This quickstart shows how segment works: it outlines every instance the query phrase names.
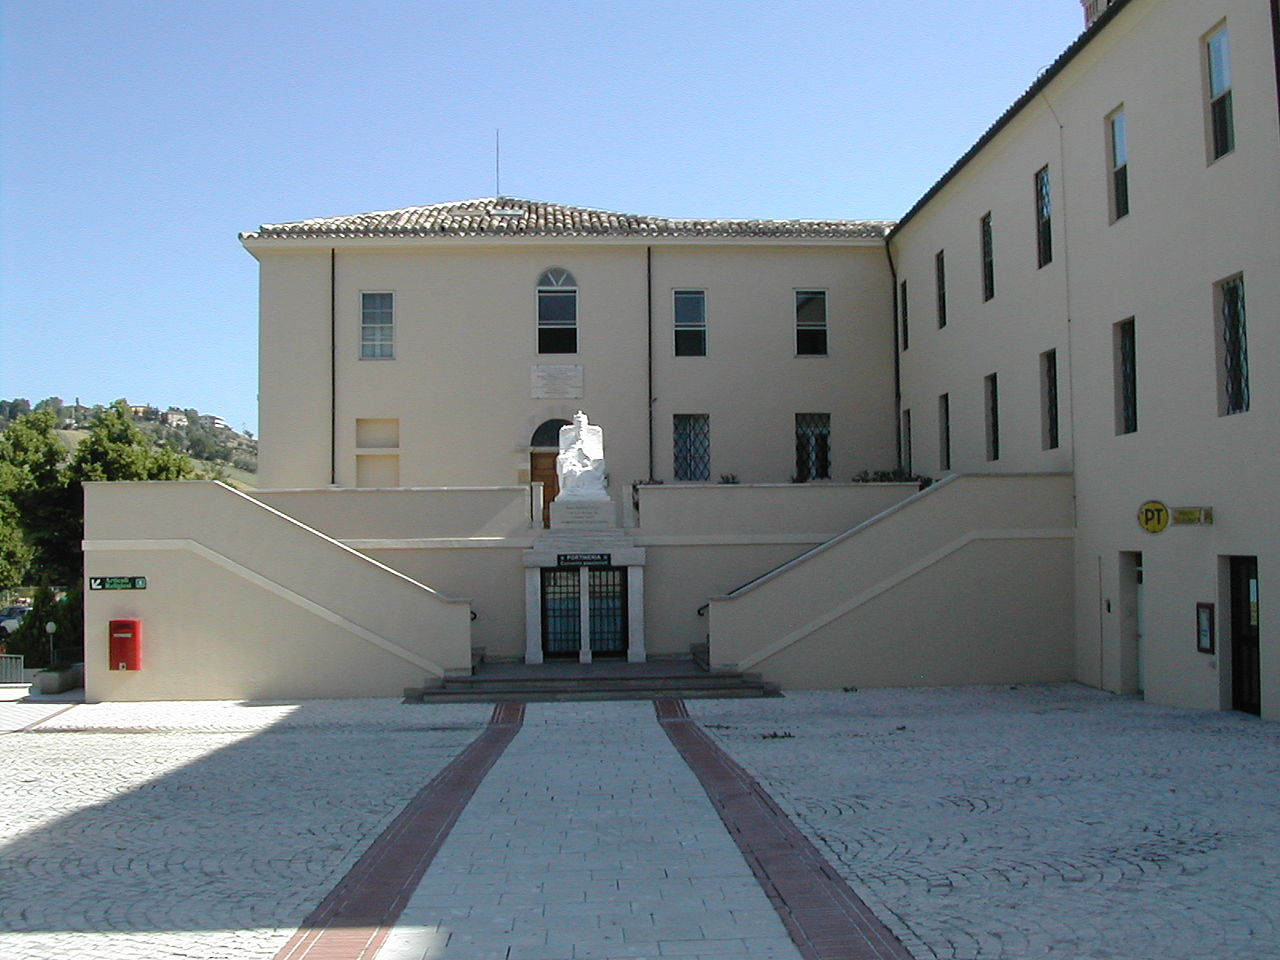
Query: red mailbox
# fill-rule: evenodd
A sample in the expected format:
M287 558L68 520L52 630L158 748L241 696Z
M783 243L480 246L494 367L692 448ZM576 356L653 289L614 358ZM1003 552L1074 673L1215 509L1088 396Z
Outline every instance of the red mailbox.
M109 669L114 670L140 670L140 620L110 620L109 625Z

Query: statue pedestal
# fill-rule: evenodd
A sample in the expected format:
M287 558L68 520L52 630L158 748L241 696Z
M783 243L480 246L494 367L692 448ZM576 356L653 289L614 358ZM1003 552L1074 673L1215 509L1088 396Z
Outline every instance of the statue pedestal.
M557 499L550 504L551 529L590 530L616 528L620 525L617 504L610 500L587 500Z

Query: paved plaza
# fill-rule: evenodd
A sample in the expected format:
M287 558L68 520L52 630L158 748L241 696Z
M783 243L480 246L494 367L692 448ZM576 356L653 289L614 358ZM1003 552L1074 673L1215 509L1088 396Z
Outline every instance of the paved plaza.
M691 718L759 783L918 960L1276 960L1280 944L1280 726L1251 717L1157 707L1071 685L792 694L782 699L687 701ZM377 700L302 703L12 704L0 719L0 802L0 956L8 960L187 958L271 960L414 796L487 728L489 705L409 705ZM522 727L477 786L378 954L378 960L572 960L657 957L797 958L799 952L688 765L664 734L650 702L530 704Z

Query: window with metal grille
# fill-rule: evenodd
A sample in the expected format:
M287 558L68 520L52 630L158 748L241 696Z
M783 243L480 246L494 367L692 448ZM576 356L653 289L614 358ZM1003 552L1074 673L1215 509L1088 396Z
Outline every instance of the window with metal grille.
M1210 161L1216 160L1234 149L1234 127L1231 72L1227 27L1223 25L1206 38L1205 45L1207 108L1210 139Z
M901 347L903 351L909 349L909 327L908 292L907 281L903 280L900 284L900 307L901 329Z
M939 470L951 470L951 439L950 416L949 394L944 393L938 397L939 447Z
M937 324L940 329L947 325L947 305L946 282L945 251L938 251L935 257L936 311L937 315Z
M1040 354L1042 443L1042 450L1058 449L1059 445L1059 417L1058 368L1055 349Z
M1125 112L1121 109L1112 113L1108 119L1108 159L1111 171L1109 187L1110 212L1112 222L1129 215L1129 196L1127 170L1128 159L1127 150L1127 121Z
M795 478L799 483L815 479L830 479L830 413L796 413L795 418L796 469Z
M1240 413L1250 410L1250 395L1244 288L1242 275L1238 275L1217 284L1218 332L1220 414L1225 415Z
M994 258L992 216L990 211L981 218L980 227L981 254L983 277L983 297L984 301L992 299L995 293Z
M394 357L394 294L389 292L363 292L361 296L361 312L360 355L361 359L389 359Z
M803 356L826 356L828 351L827 327L826 292L821 290L795 290L796 332L796 354Z
M913 472L912 443L912 434L911 411L907 409L902 411L901 428L901 465L903 470L909 474Z
M707 481L710 476L710 439L708 414L675 414L673 418L674 476L677 481Z
M674 290L674 356L706 356L706 325L705 290Z
M1136 432L1138 423L1136 379L1136 352L1135 321L1131 318L1113 325L1116 420L1116 435L1121 435Z
M577 286L575 278L565 268L549 268L539 277L537 286L538 330L538 354L571 354L577 352Z
M996 372L984 377L984 397L986 437L986 460L995 462L1000 456L999 402L998 391L998 380Z
M1052 210L1050 177L1047 166L1036 172L1034 179L1036 219L1036 234L1038 267L1043 267L1053 260L1051 214Z

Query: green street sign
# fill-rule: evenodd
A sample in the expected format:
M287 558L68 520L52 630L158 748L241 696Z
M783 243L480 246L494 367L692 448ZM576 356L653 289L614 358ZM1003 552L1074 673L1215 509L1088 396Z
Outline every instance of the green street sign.
M114 576L110 577L89 577L89 590L145 590L147 586L146 577L138 576Z

